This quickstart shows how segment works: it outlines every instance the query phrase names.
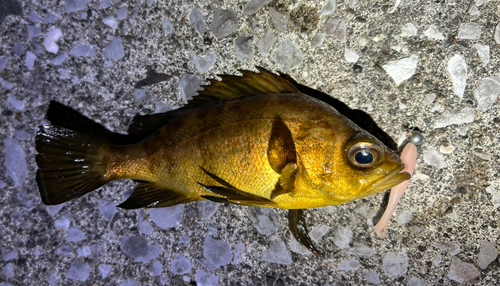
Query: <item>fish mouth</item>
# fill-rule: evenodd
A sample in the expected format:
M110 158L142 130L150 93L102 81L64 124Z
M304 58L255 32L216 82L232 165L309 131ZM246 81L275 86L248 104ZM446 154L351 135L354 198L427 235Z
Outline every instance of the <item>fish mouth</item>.
M411 177L410 173L406 172L400 173L404 168L404 166L400 166L390 172L384 177L374 182L371 186L371 193L374 193L386 190L391 188L399 184L404 181L409 180Z

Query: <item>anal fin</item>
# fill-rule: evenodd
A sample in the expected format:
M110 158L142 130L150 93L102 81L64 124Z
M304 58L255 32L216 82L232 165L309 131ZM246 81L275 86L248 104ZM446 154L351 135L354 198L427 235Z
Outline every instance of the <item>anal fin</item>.
M314 245L308 233L308 232L302 209L293 209L289 211L289 216L288 214L289 224L289 228L295 239L309 250L319 256L323 255L317 249Z
M132 195L124 202L117 206L126 209L136 209L145 207L150 208L170 207L175 205L189 202L193 201L193 199L177 192L167 189L159 187L157 184L149 182L139 183Z

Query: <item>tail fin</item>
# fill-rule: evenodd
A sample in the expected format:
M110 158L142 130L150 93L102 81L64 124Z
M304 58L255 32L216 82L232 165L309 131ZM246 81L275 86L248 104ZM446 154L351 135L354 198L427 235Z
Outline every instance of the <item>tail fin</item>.
M55 125L41 125L36 137L36 148L38 152L36 160L38 166L37 179L42 202L47 205L59 204L84 195L102 186L111 180L105 176L105 170L99 154L101 148L104 144L108 144L109 140L106 136L99 136L95 133L90 135L82 126L78 131ZM58 114L70 114L70 124L83 124L89 121L101 127L108 132L105 128L73 110L58 103L52 102L47 113L47 117L53 123L53 119ZM59 117L58 121L64 124L64 119Z

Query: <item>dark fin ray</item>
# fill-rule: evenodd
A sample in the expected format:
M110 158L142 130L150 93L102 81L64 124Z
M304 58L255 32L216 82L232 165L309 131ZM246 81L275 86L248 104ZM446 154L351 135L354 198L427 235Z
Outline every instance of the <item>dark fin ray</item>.
M235 188L233 189L229 189L224 187L214 186L207 186L198 182L198 184L208 191L212 193L216 194L220 196L225 200L230 203L249 206L258 206L277 207L276 203L275 203L268 199L261 197L239 190ZM205 196L209 199L214 196Z
M308 233L306 224L302 209L293 209L289 211L288 219L289 221L289 228L295 239L313 253L319 256L323 254L317 250L312 241Z
M291 132L285 124L280 118L275 118L272 127L267 152L269 164L271 165L272 169L278 173L289 163L297 163L297 156L293 138Z
M100 124L86 117L77 111L56 101L51 101L48 108L46 116L51 124L62 127L92 136L105 139L111 143L117 145L125 145L134 143L139 140L130 136L112 132Z
M41 125L37 133L36 140L36 148L38 152L35 158L38 166L36 178L43 204L49 205L56 205L84 195L100 187L110 180L104 177L104 170L100 165L98 154L100 147L108 142L85 133L71 130L63 127L50 125Z
M232 203L226 199L221 197L209 196L200 196L203 198L214 202L221 203Z
M293 192L294 188L295 179L298 172L298 167L296 163L288 163L281 171L281 176L277 183L275 188L272 192L271 195L271 199L273 199L278 196L284 194Z
M147 207L147 208L151 208L168 207L176 205L193 201L193 199L186 196L177 192L157 186L157 184L149 182L139 183L132 195L124 202L117 206L126 209L135 209Z
M142 115L136 115L129 126L128 131L129 135L138 136L144 138L150 135L155 131L159 129L177 117L178 113L174 111L163 113L158 114Z
M221 81L211 80L208 81L212 84L203 86L204 90L198 91L199 95L190 100L185 108L190 108L195 107L199 104L209 101L226 101L259 94L280 93L298 93L297 89L289 80L278 75L270 72L261 67L257 67L260 73L250 71L240 70L243 75L242 77L231 75L219 75L222 79Z

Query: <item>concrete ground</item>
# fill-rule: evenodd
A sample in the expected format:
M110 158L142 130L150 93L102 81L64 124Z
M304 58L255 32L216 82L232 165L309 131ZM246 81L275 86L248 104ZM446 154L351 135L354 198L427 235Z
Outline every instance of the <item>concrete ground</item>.
M0 285L218 285L454 285L461 283L472 285L500 285L500 266L496 254L500 248L498 223L500 217L499 118L500 6L499 1L386 1L348 0L327 1L294 0L252 1L241 0L137 1L76 0L54 1L2 0L0 15L0 181L1 259ZM382 193L343 205L305 211L309 229L314 229L318 247L324 256L309 255L292 242L284 210L263 211L232 205L188 204L184 207L155 212L149 210L133 211L115 208L134 188L134 183L126 180L111 183L88 195L57 207L47 207L41 203L35 177L36 170L34 136L45 115L50 99L70 106L114 131L124 133L135 113L147 114L185 103L178 83L192 83L196 78L181 78L188 73L212 79L218 74L236 74L238 69L254 69L255 65L287 73L299 83L328 94L355 109L368 113L376 124L397 142L408 127L418 127L425 137L419 153L415 174L390 224L387 238L381 240L373 230L373 221L383 212L387 196ZM238 24L211 27L218 8L235 11ZM159 82L136 88L150 70L167 75ZM274 45L258 44L268 29L278 38ZM189 19L194 8L198 8L201 16ZM193 29L202 17L206 26ZM205 63L194 56L204 57L212 53ZM191 88L181 88L189 96Z

